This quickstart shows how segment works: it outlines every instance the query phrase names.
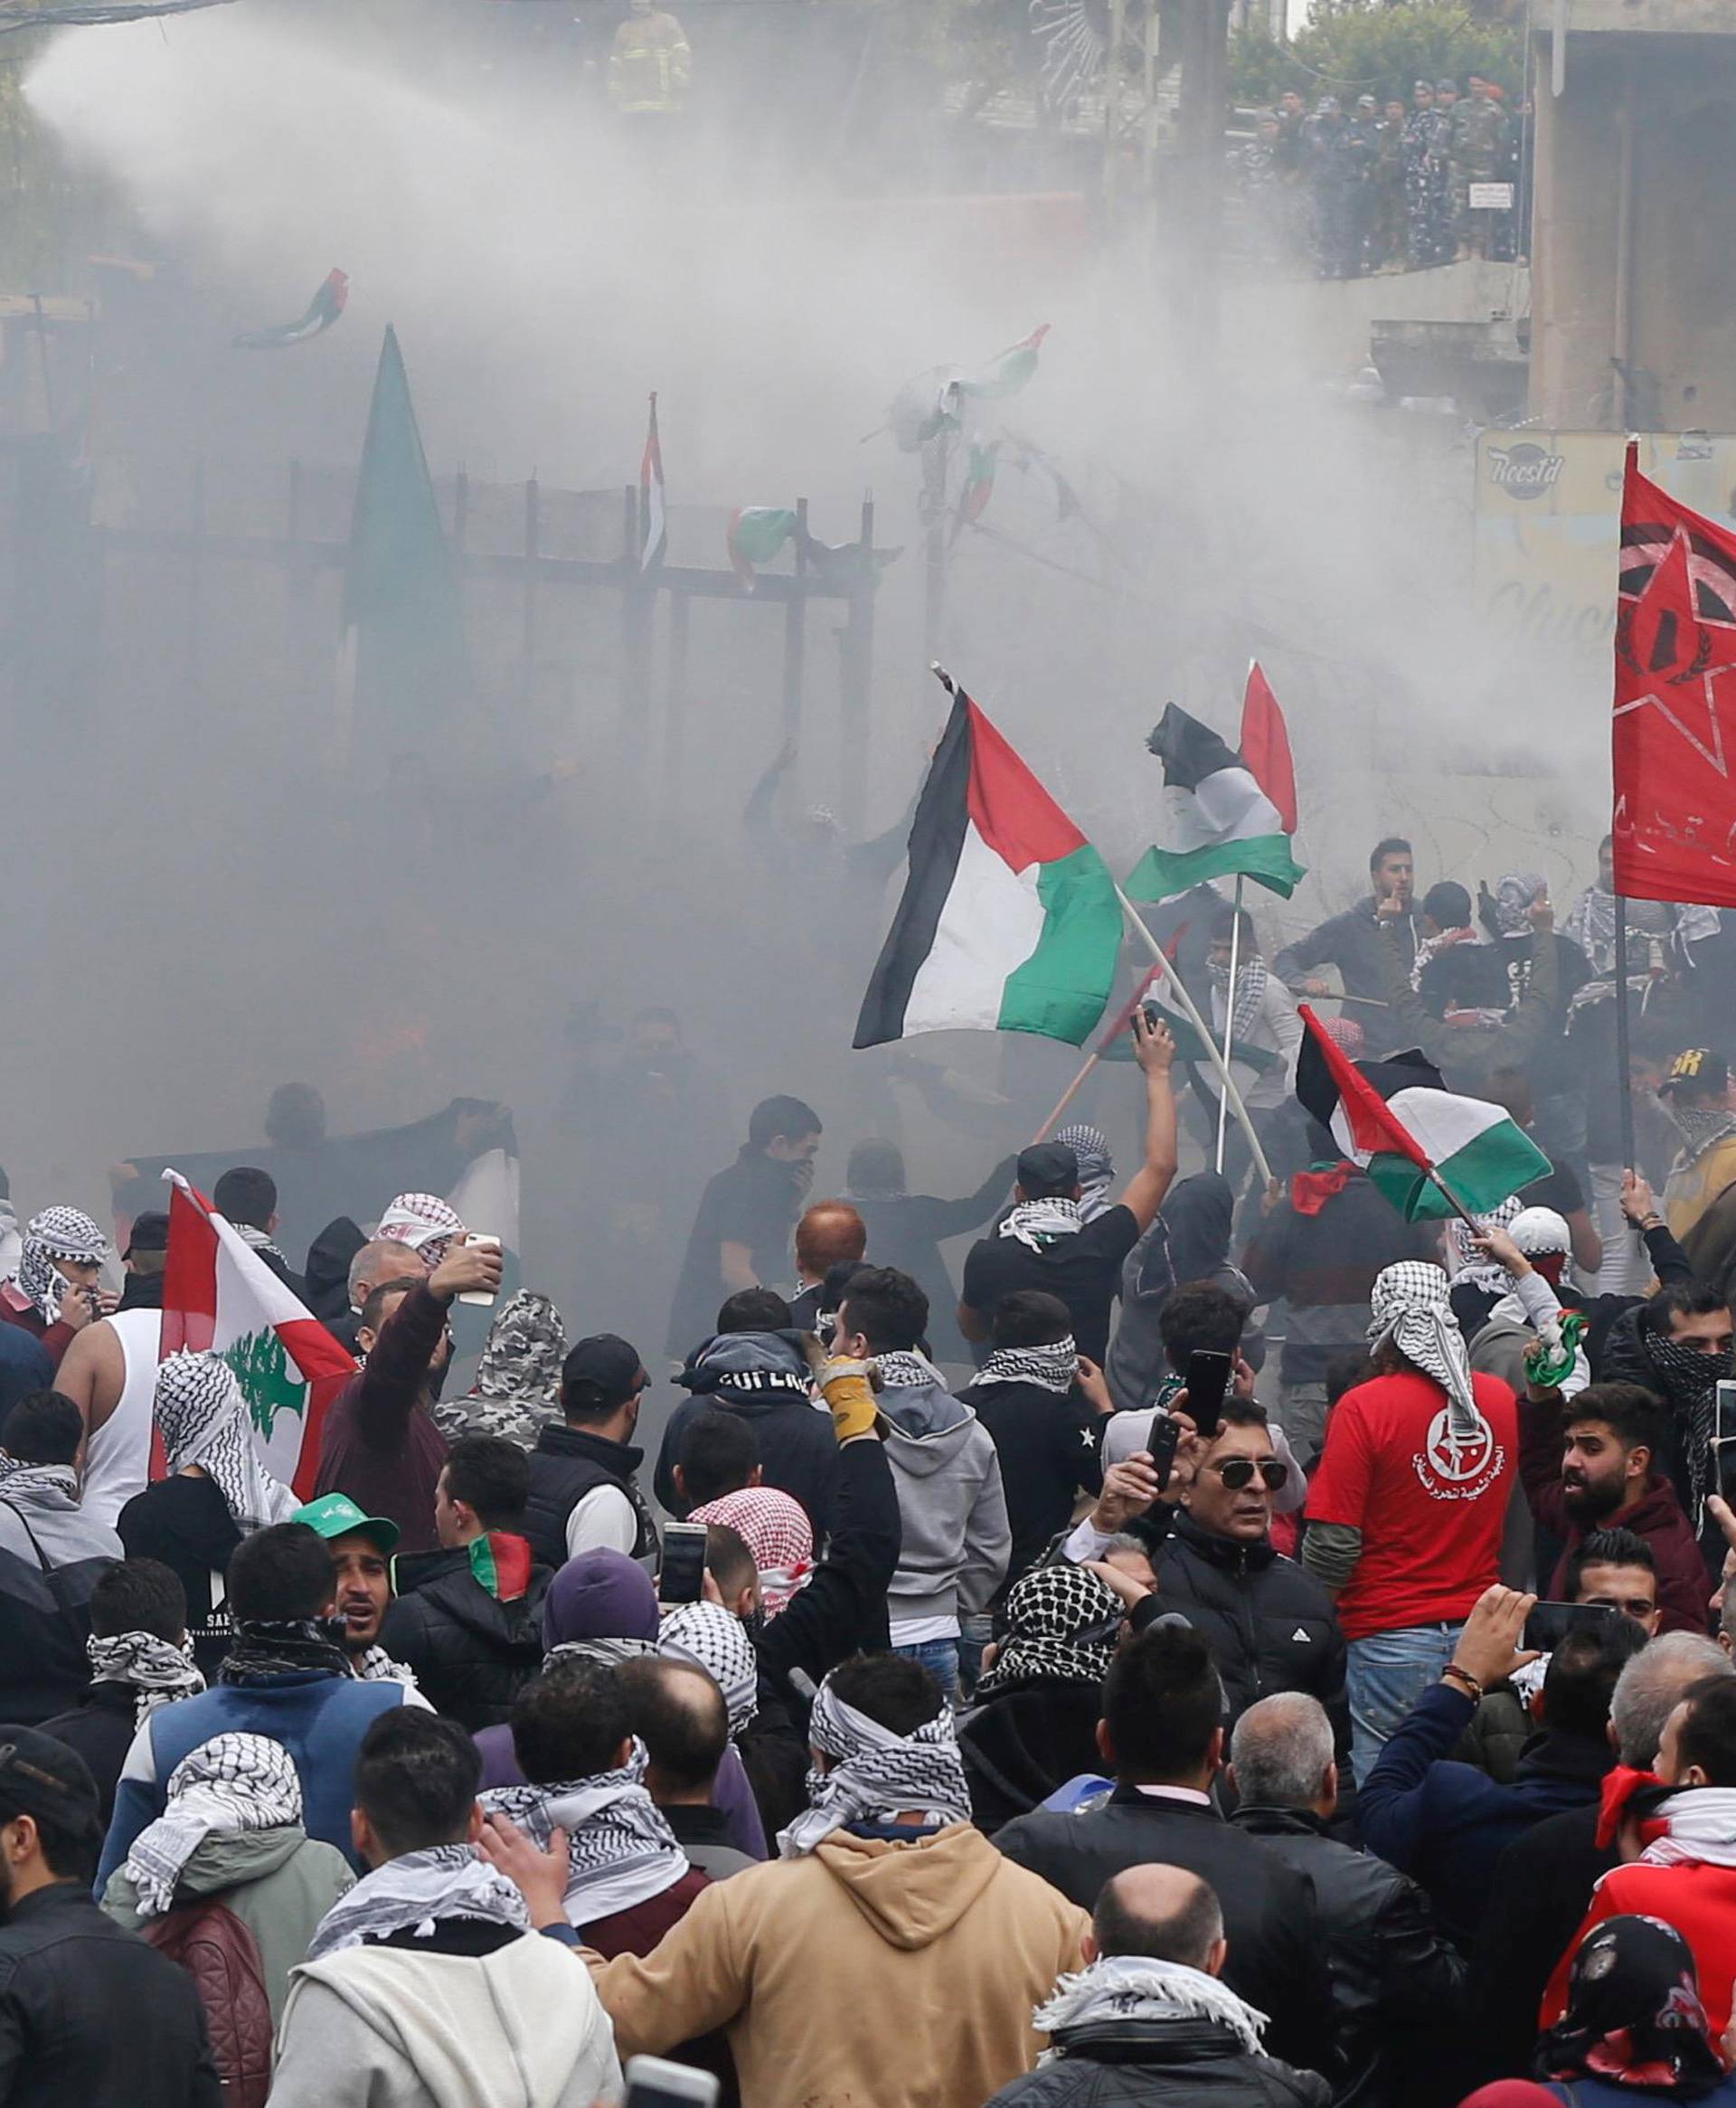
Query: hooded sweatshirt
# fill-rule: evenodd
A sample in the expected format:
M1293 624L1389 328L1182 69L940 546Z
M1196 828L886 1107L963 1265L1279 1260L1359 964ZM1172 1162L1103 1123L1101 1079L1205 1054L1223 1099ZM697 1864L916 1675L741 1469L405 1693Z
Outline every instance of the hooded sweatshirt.
M355 1876L344 1855L331 1846L307 1837L300 1823L258 1831L207 1835L186 1860L176 1892L176 1905L208 1897L220 1900L253 1935L258 1949L274 2028L282 2021L291 1971L300 1963L321 1918L354 1884ZM137 1888L122 1866L111 1876L100 1899L104 1912L126 1931L138 1933L153 1922L138 1914Z
M945 1635L938 1630L912 1632L908 1628L954 1621L984 1611L1005 1574L1011 1555L1011 1535L999 1464L993 1440L974 1412L933 1382L882 1390L878 1400L884 1426L884 1446L899 1501L902 1538L899 1564L887 1598L893 1645Z
M813 1401L809 1369L797 1333L779 1331L721 1335L703 1342L691 1356L677 1380L694 1395L675 1411L665 1431L653 1482L657 1499L674 1516L686 1513L672 1477L686 1428L696 1415L715 1409L736 1412L751 1426L758 1442L764 1484L794 1497L807 1511L817 1541L829 1532L837 1483L837 1445L827 1412Z
M621 2075L608 2021L575 1960L557 1941L528 1933L482 1956L417 1952L388 1945L346 1949L295 1970L279 2039L271 2108L586 2108L621 2091Z
M1005 1859L972 1827L957 1823L908 1843L837 1831L802 1858L772 1862L709 1886L649 1956L590 1960L621 2056L670 2054L680 2042L720 2026L726 2030L744 2100L760 2108L975 2108L1031 2065L1043 2045L1030 2018L1059 1974L1074 1971L1088 1916L1043 1881Z

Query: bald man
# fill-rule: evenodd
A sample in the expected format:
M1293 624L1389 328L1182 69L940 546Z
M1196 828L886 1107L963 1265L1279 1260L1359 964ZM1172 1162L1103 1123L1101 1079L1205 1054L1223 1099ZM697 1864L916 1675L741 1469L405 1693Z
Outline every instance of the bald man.
M793 1324L798 1330L816 1330L826 1278L832 1266L863 1261L866 1249L866 1227L855 1207L840 1199L829 1199L814 1204L803 1213L796 1226L794 1245L798 1290L790 1306Z
M1082 1944L1088 1965L1082 1974L1067 1980L1033 2018L1051 2036L1052 2059L995 2094L988 2108L1084 2108L1106 2099L1139 2103L1141 2108L1186 2108L1204 2096L1223 2102L1257 2101L1270 2108L1323 2108L1333 2097L1327 2079L1267 2056L1260 2047L1257 2014L1220 1980L1228 1953L1222 1908L1213 1888L1197 1875L1172 1864L1151 1862L1126 1868L1104 1885Z

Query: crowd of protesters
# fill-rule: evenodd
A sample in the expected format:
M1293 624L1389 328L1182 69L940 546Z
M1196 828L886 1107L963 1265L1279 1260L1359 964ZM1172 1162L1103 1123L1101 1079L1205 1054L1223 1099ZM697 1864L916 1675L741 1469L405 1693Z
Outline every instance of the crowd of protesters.
M1417 270L1474 257L1512 261L1518 253L1527 122L1500 83L1471 74L1463 90L1454 79L1417 80L1408 100L1322 93L1310 108L1295 90L1254 117L1253 137L1236 148L1231 161L1245 244L1262 261L1308 260L1317 277L1339 279L1387 270ZM1481 189L1473 201L1472 185L1507 185L1505 203L1490 207Z
M1389 837L1370 856L1371 892L1272 959L1212 887L1170 903L1171 947L1217 1021L1234 1016L1269 1184L1241 1157L1181 1177L1184 1131L1212 1132L1212 1084L1157 1016L1132 1012L1133 1067L1099 1079L1141 1104L1137 1161L1118 1177L1105 1134L1080 1121L1004 1158L969 1202L915 1196L891 1141L856 1139L847 1196L810 1197L823 1119L794 1095L762 1101L732 1165L686 1164L692 1235L668 1281L678 1408L653 1460L638 1435L653 1366L614 1332L577 1338L533 1287L503 1293L503 1253L431 1193L381 1195L323 1319L354 1362L290 1487L269 1469L242 1375L214 1352L166 1351L167 1218L137 1216L121 1243L71 1205L19 1208L0 1331L0 2103L113 2108L596 2108L638 2055L676 2057L749 2108L1061 2108L1192 2101L1395 2108L1736 2098L1736 1518L1726 1500L1736 1229L1736 1103L1722 923L1709 910L1639 905L1630 955L1636 1147L1628 1148L1614 1053L1614 905L1607 864L1560 929L1540 875L1418 889L1410 846ZM1352 1061L1420 1047L1455 1091L1496 1104L1541 1145L1537 1177L1475 1222L1407 1222L1294 1096L1302 998ZM237 1165L215 1198L280 1288L323 1302L322 1234L302 1274L278 1248L272 1179ZM448 1383L456 1300L495 1299L491 1334L467 1392ZM940 1243L981 1228L955 1279Z

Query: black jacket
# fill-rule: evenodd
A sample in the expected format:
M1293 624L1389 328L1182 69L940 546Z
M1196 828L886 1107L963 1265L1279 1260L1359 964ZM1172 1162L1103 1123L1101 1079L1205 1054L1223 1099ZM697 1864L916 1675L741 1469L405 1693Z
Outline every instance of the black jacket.
M1484 2060L1467 2080L1471 2085L1525 2069L1538 2032L1539 2009L1552 1971L1583 1921L1596 1882L1620 1861L1616 1846L1599 1847L1596 1839L1599 1810L1594 1803L1551 1816L1511 1843L1496 1863L1473 1959L1471 1977L1472 2023L1467 2038Z
M1005 1577L992 1601L997 1607L1014 1582L1041 1559L1051 1540L1070 1527L1080 1491L1094 1497L1101 1491L1100 1438L1103 1423L1078 1392L1061 1396L1032 1383L975 1384L958 1394L961 1402L972 1407L991 1436L1000 1466L1012 1543Z
M1466 1993L1467 1966L1436 1924L1427 1896L1412 1881L1372 1855L1352 1849L1328 1835L1325 1822L1309 1813L1244 1803L1232 1818L1235 1826L1257 1837L1312 1882L1326 1950L1345 2071L1334 2097L1339 2108L1399 2107L1415 2093L1407 2070L1422 2067L1458 2035Z
M124 1505L115 1526L129 1559L150 1557L171 1566L185 1590L195 1663L211 1683L228 1651L233 1631L225 1596L227 1564L242 1537L214 1480L177 1474L151 1484Z
M33 1725L75 1704L90 1679L85 1641L90 1631L90 1597L96 1583L115 1562L103 1556L80 1559L45 1570L39 1563L0 1549L0 1705L7 1720Z
M1122 1782L1102 1806L1080 1815L1037 1811L1019 1818L1001 1829L994 1841L1007 1857L1046 1879L1082 1908L1091 1910L1106 1881L1132 1865L1165 1862L1195 1872L1216 1891L1222 1906L1229 1952L1223 1980L1240 1997L1271 2018L1265 2040L1274 2055L1326 2075L1335 2071L1330 1985L1311 1883L1260 1841L1229 1826L1212 1807L1146 1795L1135 1785Z
M102 1913L83 1884L68 1881L37 1891L13 1905L0 1932L0 2099L10 2108L222 2108L223 2093L211 2056L203 2011L191 1977L145 1942L123 1931Z
M1326 2079L1268 2056L1249 2053L1228 2029L1203 2020L1101 2021L1066 2030L1055 2037L1053 2060L1014 2080L993 2097L987 2108L1325 2108L1334 2095Z
M838 1479L838 1449L828 1413L786 1394L737 1399L712 1394L690 1397L676 1407L665 1429L653 1479L656 1499L672 1515L684 1517L687 1509L677 1495L673 1475L685 1430L695 1415L713 1409L735 1413L751 1426L758 1442L763 1484L797 1498L809 1517L816 1544L823 1542L832 1525Z
M452 1716L471 1732L507 1721L518 1691L540 1673L543 1657L540 1609L552 1575L545 1565L532 1565L525 1593L503 1601L475 1578L468 1547L399 1557L394 1569L398 1594L382 1623L380 1643L415 1671L420 1691L438 1712ZM505 1544L522 1547L524 1539L508 1537Z
M1037 1808L1067 1780L1101 1770L1095 1733L1101 1712L1101 1684L1045 1680L1033 1681L998 1692L966 1714L959 1721L958 1734L976 1827L991 1838L1005 1823Z
M76 1752L89 1767L101 1797L101 1817L105 1829L112 1815L117 1784L136 1733L138 1692L132 1686L111 1679L89 1684L76 1707L42 1723L41 1730Z
M807 1805L805 1782L809 1758L806 1727L812 1695L829 1670L854 1652L888 1650L886 1597L901 1549L901 1522L892 1470L880 1440L857 1439L838 1448L838 1492L835 1523L825 1553L808 1580L777 1617L767 1622L757 1642L759 1663L759 1711L738 1744L769 1836L787 1826Z
M557 1570L568 1558L566 1529L573 1509L586 1494L607 1484L618 1487L630 1500L639 1522L631 1556L642 1560L655 1551L658 1541L656 1530L635 1476L644 1459L644 1451L567 1425L550 1425L542 1428L530 1456L531 1482L522 1527L538 1564Z
M1202 1530L1184 1509L1175 1510L1168 1536L1155 1558L1159 1594L1146 1613L1147 1619L1172 1610L1186 1616L1207 1641L1224 1687L1231 1723L1255 1701L1279 1691L1300 1690L1317 1697L1332 1721L1338 1763L1348 1782L1351 1731L1345 1685L1346 1645L1331 1599L1318 1581L1297 1564L1278 1554L1269 1542L1246 1544Z

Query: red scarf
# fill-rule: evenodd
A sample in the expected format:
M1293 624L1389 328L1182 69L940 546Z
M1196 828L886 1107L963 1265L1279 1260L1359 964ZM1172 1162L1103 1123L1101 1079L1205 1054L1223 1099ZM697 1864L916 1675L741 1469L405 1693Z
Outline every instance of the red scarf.
M1669 1834L1667 1822L1649 1818L1649 1809L1658 1799L1674 1792L1653 1772L1618 1764L1603 1776L1596 1843L1606 1850L1615 1842L1624 1818L1631 1813L1639 1815L1639 1837L1644 1846ZM1633 1805L1643 1795L1647 1799L1639 1808Z

